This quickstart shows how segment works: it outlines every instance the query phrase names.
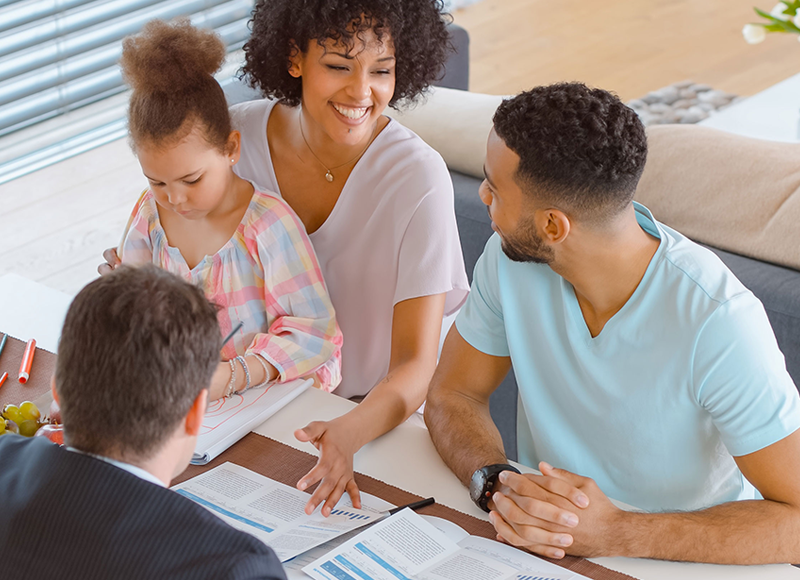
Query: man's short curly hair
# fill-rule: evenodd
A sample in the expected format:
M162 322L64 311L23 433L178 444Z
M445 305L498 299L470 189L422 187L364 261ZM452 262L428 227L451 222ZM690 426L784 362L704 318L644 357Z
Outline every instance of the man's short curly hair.
M635 112L620 101L617 96L604 90L591 88L581 83L571 82L538 87L504 101L497 110L493 119L495 133L520 157L516 180L532 195L580 219L603 220L617 215L630 204L646 161L647 141L644 127Z
M301 79L292 77L288 72L293 45L305 53L311 41L322 43L329 39L351 45L367 30L372 30L379 41L389 35L394 45L396 59L395 70L396 80L395 91L389 105L393 107L403 102L411 102L433 82L441 77L451 45L446 27L449 16L443 14L442 0L260 0L256 6L251 22L252 34L244 49L246 60L242 71L250 85L261 90L265 97L275 98L291 106L297 106L301 100Z

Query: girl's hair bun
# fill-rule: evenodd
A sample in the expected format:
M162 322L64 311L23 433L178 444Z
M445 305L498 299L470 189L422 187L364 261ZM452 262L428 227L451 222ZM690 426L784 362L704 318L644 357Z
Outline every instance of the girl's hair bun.
M202 87L205 81L219 69L225 59L226 51L224 43L214 32L193 27L188 19L180 19L167 22L160 20L154 20L147 23L139 34L124 39L122 55L120 62L124 79L135 91L146 93L179 93Z

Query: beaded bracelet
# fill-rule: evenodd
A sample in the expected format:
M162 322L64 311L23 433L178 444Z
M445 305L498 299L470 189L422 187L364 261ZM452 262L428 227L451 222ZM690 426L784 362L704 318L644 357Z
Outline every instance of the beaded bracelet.
M267 386L271 381L269 368L265 360L260 355L254 354L253 355L263 368L265 373L265 380L261 383L252 387L255 389L261 388Z
M246 379L246 383L244 388L240 391L236 391L236 394L241 394L245 392L250 389L251 385L251 381L250 372L246 362L243 356L236 356L234 360L238 361L241 365L244 371Z
M230 366L231 372L231 377L227 387L223 395L224 398L230 398L233 393L235 388L236 374L235 364L233 359L228 361Z

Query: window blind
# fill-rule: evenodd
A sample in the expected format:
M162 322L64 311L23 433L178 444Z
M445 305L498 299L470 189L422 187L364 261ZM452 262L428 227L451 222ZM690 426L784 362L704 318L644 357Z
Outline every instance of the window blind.
M167 20L178 17L189 17L195 26L216 30L232 55L238 51L249 36L248 22L254 5L253 0L0 0L0 184L6 181L124 135L125 99L112 99L126 91L117 62L121 54L121 41L126 36L138 32L146 22L155 18ZM224 86L232 77L238 68L229 64L218 78Z

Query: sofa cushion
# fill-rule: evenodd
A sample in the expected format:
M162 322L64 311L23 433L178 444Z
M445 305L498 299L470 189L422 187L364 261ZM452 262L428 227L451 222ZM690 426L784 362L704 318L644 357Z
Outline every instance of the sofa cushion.
M695 240L727 251L800 270L800 145L751 139L700 126L688 125L661 125L648 128L648 159L635 198L648 207L659 220Z
M423 101L412 107L401 111L390 110L386 113L416 133L441 155L451 170L482 179L487 139L492 126L492 117L504 97L470 92L439 87L432 87Z

